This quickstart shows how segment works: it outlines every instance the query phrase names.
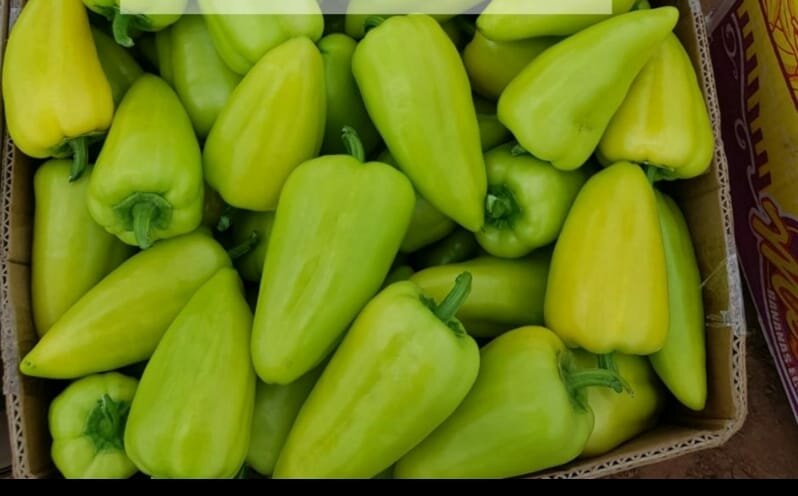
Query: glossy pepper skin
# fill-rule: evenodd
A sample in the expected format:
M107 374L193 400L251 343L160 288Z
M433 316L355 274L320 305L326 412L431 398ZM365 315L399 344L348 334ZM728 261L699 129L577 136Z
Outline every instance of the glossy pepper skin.
M510 132L499 120L497 116L497 109L495 103L475 96L474 101L480 133L482 149L484 153L494 148L511 140L512 136Z
M85 205L91 168L78 180L72 183L68 181L72 162L61 160L51 160L39 167L34 177L34 191L35 205L31 273L31 297L34 323L40 337L80 298L133 253L131 249L94 222Z
M641 167L621 162L601 171L589 180L578 195L555 246L548 283L544 312L547 326L554 331L570 346L577 346L597 354L617 352L636 355L648 355L658 351L664 346L669 324L668 281L663 243L654 191Z
M569 2L560 0L556 3L546 0L522 0L529 12L540 12L540 14L520 14L512 11L514 4L518 6L519 0L492 0L477 20L477 25L479 29L488 39L500 41L521 40L546 36L566 36L571 35L591 26L606 20L614 15L625 13L631 10L638 0L612 0L612 15L606 14L580 14L566 11L571 3L573 8L586 3L582 2ZM557 6L560 10L555 13L550 7Z
M544 51L559 41L559 38L551 37L536 38L505 42L499 42L489 39L477 30L472 40L465 48L463 55L463 60L474 91L483 97L493 100L498 100L505 88L527 65Z
M706 404L707 391L706 335L702 294L702 281L689 229L683 214L673 199L657 191L657 203L663 239L668 277L668 288L670 313L668 334L662 350L650 356L651 363L659 376L671 392L682 404L695 411L703 410Z
M667 179L688 179L705 173L711 165L715 143L712 125L702 91L693 65L686 51L676 35L671 34L664 41L637 77L622 105L611 121L598 147L598 156L603 163L612 163L622 160L652 165L662 169L657 176Z
M356 48L353 60L353 71L370 115L392 154L422 196L443 213L473 232L478 231L484 223L484 200L486 189L485 167L481 152L479 128L468 79L457 51L439 24L426 15L410 15L389 18L369 32Z
M143 2L128 2L123 5L121 0L83 0L84 4L91 10L106 17L112 24L113 35L117 43L126 47L132 47L134 43L133 37L141 32L157 32L177 22L181 17L188 3L188 0L159 0L158 4L159 9L167 9L174 13L166 14L152 14L150 11L155 4L151 2ZM131 10L129 13L121 10L120 5Z
M92 33L100 62L111 88L114 104L118 105L128 90L143 73L142 69L131 54L108 36L96 28L92 28Z
M326 106L323 60L316 46L308 38L301 37L292 39L273 49L259 61L238 86L218 118L206 142L204 152L204 169L207 182L220 193L227 203L238 208L256 211L274 210L287 178L298 165L318 155L324 134Z
M176 94L162 79L152 75L141 76L126 95L116 114L111 130L99 156L90 182L88 200L89 209L96 222L128 244L147 249L156 241L188 233L196 229L201 223L203 212L204 190L200 149L190 121Z
M459 305L468 298L470 275L462 274L448 297L439 304L424 294L411 282L399 282L385 289L368 304L357 318L305 403L290 433L273 475L278 478L309 477L335 477L371 478L385 470L421 441L452 413L474 383L479 369L479 353L477 345L454 316Z
M672 31L680 15L676 8L668 6L650 10L635 11L615 17L590 27L556 44L531 62L507 87L499 99L498 116L524 148L540 159L551 162L555 167L565 170L573 170L583 165L595 151L611 119L622 103L637 75L660 44Z
M604 388L591 388L587 393L587 402L594 415L594 426L586 445L580 456L585 457L597 456L608 452L625 442L654 427L667 400L663 387L653 370L646 357L616 354L613 357L619 375L627 382L633 394L620 394ZM602 366L599 357L583 350L574 350L575 362L579 368L588 369Z
M289 433L295 421L300 410L324 369L320 366L309 372L293 383L286 385L273 385L257 381L253 421L248 452L246 460L248 464L260 474L266 476L271 476Z
M355 40L344 34L332 34L321 39L318 44L324 63L327 108L325 133L322 148L322 154L338 154L347 152L340 138L341 130L346 126L354 127L360 137L367 156L371 155L379 144L381 139L367 112L352 72L352 58L357 44Z
M72 379L94 373L112 370L146 360L150 357L167 328L197 289L222 267L230 266L230 261L224 249L206 233L198 231L191 234L161 242L149 250L136 254L97 284L66 312L23 359L20 368L22 373L29 376L57 379Z
M476 257L479 253L479 246L474 235L470 232L463 229L456 229L453 233L442 240L412 254L410 258L411 265L418 270L421 270L429 267L452 264L462 262Z
M280 199L265 261L252 336L252 359L259 377L266 383L289 384L314 368L328 355L348 326L368 301L377 293L389 271L411 220L415 199L413 188L405 176L388 165L375 162L364 164L365 156L354 131L348 127L343 134L354 156L339 155L322 157L304 163L290 177Z
M91 479L127 479L138 471L126 454L123 438L129 409L138 385L137 380L115 372L105 374L92 375L73 382L56 397L50 405L48 418L49 432L53 439L50 453L56 467L66 479L86 478Z
M563 464L578 457L589 437L594 423L593 414L586 400L587 387L606 386L621 392L623 386L614 372L599 369L581 370L575 368L572 356L562 341L550 330L540 327L523 327L500 336L481 349L479 376L464 401L444 423L396 464L393 476L397 478L495 478L519 476Z
M8 131L16 146L28 156L39 159L75 157L70 179L77 180L88 163L88 146L91 141L105 134L111 124L114 112L114 105L111 87L103 71L94 43L87 13L80 0L49 1L45 0L32 0L26 3L10 33L5 53L2 82L5 111Z
M485 156L489 184L486 202L486 216L485 227L475 235L483 249L495 256L510 258L523 257L536 249L550 244L556 240L574 201L589 175L583 168L575 171L562 171L532 156L510 143L491 150Z
M232 231L232 240L235 247L245 248L245 252L242 256L234 258L234 263L242 278L250 282L258 282L261 278L268 245L274 224L275 212L260 212L240 211L235 214Z
M425 294L437 299L445 295L454 276L465 271L469 272L473 277L472 288L469 298L459 309L457 316L469 334L476 337L494 337L512 329L526 325L543 325L543 306L551 253L541 252L520 260L509 260L490 257L482 257L462 263L432 267L412 275L409 279L419 286Z
M192 122L197 135L201 138L207 137L213 125L233 92L240 82L241 77L229 69L216 52L203 16L189 15L184 17L170 28L157 33L157 42L163 56L159 56L159 67L162 77L171 84L180 98Z
M247 74L265 54L274 48L293 38L303 37L315 43L322 37L324 30L324 18L316 0L292 0L292 7L308 13L303 15L278 14L270 15L236 15L214 14L223 10L229 0L197 0L208 24L214 43L219 54L231 70L241 75Z
M244 297L242 283L233 268L223 268L208 280L189 301L170 326L147 365L131 407L125 435L125 445L129 456L144 473L157 477L182 478L231 478L239 472L244 461L249 444L255 394L255 375L249 360L249 343L252 315Z

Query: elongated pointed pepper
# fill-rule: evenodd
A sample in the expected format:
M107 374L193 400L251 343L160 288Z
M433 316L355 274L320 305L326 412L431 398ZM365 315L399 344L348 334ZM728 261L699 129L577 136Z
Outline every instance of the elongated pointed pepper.
M125 445L129 456L144 473L158 477L185 478L231 478L239 472L244 461L249 444L255 394L255 375L249 360L249 350L252 315L244 297L241 281L233 268L222 268L197 291L167 330L146 367L131 407L125 434Z
M91 168L87 169L80 179L72 183L68 181L71 165L70 161L54 160L41 165L34 176L35 209L31 271L31 292L33 316L36 329L40 336L44 335L50 328L74 303L131 255L133 250L94 222L86 205L86 199Z
M347 127L344 135L354 156L326 156L304 163L291 175L281 196L266 256L253 330L252 359L259 377L266 383L289 384L317 366L331 351L351 322L380 288L391 267L410 222L415 201L413 188L405 176L389 165L375 162L364 164L364 154L354 131Z
M197 134L201 138L207 137L213 125L235 89L241 81L241 77L228 68L217 53L212 41L203 16L191 15L184 17L171 27L158 33L157 37L166 39L157 41L163 57L159 56L161 74L173 87L183 103Z
M90 479L129 478L137 472L137 468L126 454L123 437L129 409L138 385L137 380L115 372L104 374L87 376L72 383L55 398L50 405L48 419L49 431L53 440L50 453L56 467L66 479L86 478Z
M300 37L287 41L264 56L242 81L219 116L206 142L204 152L204 169L207 182L220 193L227 203L238 208L257 211L274 210L287 178L298 165L318 155L324 134L326 103L323 61L317 48L308 38Z
M565 170L572 170L582 166L594 152L613 116L621 105L637 75L662 42L672 31L680 15L676 8L669 6L650 10L635 11L614 17L586 29L553 46L530 63L507 87L500 97L498 108L499 118L510 130L524 148L540 159L551 162L555 167Z
M454 316L470 292L470 274L464 273L458 277L453 291L440 303L430 298L411 282L399 282L384 290L368 304L357 318L305 403L290 433L276 466L274 477L347 477L370 478L385 470L426 437L457 408L475 381L479 367L478 346Z
M523 257L536 249L550 244L556 240L577 195L588 178L586 167L576 171L562 171L532 156L510 143L486 153L489 187L486 202L486 226L475 235L479 243L487 252L495 256L510 258Z
M141 32L157 32L177 22L181 17L188 3L188 0L159 0L156 8L156 2L128 2L123 6L121 0L83 0L84 5L93 11L104 16L111 22L113 34L117 43L126 47L131 47L135 44L133 37ZM154 8L160 11L169 11L169 14L152 14ZM120 8L124 6L127 10Z
M594 417L587 401L588 387L609 387L621 393L623 384L615 372L601 369L577 369L573 357L562 341L550 330L540 327L524 327L500 336L481 350L479 376L464 401L444 423L396 464L393 475L397 478L494 478L520 476L563 464L578 457L588 440L594 424Z
M439 24L427 15L408 15L389 18L369 32L357 47L353 60L353 71L370 115L400 167L406 173L422 196L443 213L474 233L484 224L484 200L487 186L484 161L481 152L479 128L467 74L457 51Z
M197 0L206 20L214 43L219 54L231 70L241 75L247 74L265 54L274 48L293 38L304 37L313 42L319 41L324 31L324 18L316 0L291 0L291 9L295 12L306 12L305 14L239 15L223 14L230 0ZM270 0L277 10L279 5Z
M84 295L57 321L21 362L20 369L24 375L57 379L72 379L94 373L112 370L146 360L150 357L167 328L197 289L222 267L231 265L225 250L206 233L198 232L161 242L149 250L136 254L112 272Z
M712 125L702 91L693 65L686 51L675 34L671 34L665 40L638 76L622 105L611 121L598 147L598 157L604 163L612 163L623 160L659 167L658 177L668 179L688 179L703 174L711 166L715 143Z
M55 2L46 0L30 0L26 4L10 32L3 67L2 85L8 131L16 146L28 156L39 159L73 157L74 163L69 179L77 180L87 165L89 143L105 134L111 124L114 112L114 102L111 88L98 57L86 11L80 0L64 0Z
M689 228L682 212L673 199L657 191L657 203L663 238L668 278L669 307L670 311L668 333L663 349L649 357L654 369L674 396L684 405L696 411L704 410L707 396L706 331L702 294L702 281Z
M111 38L96 28L91 28L98 56L104 72L111 87L114 102L117 106L134 82L143 74L143 70L135 59L132 54L119 45Z
M555 246L548 282L544 312L547 326L554 331L570 346L583 348L596 354L621 353L639 355L653 354L663 348L668 332L669 322L668 279L662 236L654 191L642 169L636 165L621 162L601 171L589 180L578 195Z
M156 241L191 232L199 226L202 220L204 188L200 149L189 118L174 91L159 77L144 74L129 90L117 112L111 130L99 156L91 178L88 199L89 210L96 222L128 244L147 249Z

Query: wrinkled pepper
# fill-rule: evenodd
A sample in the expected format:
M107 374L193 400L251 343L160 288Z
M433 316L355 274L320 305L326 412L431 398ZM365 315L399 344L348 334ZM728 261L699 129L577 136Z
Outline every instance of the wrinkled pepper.
M559 41L559 38L550 37L527 39L518 41L498 42L487 38L481 32L477 31L472 40L465 48L463 55L463 60L472 84L473 90L480 95L491 100L497 100L507 86L527 65L544 51Z
M89 186L88 207L96 222L128 244L147 249L156 241L192 232L200 225L203 213L204 185L202 175L201 152L189 118L175 93L162 79L149 74L141 76L127 93L117 112L107 139L98 158Z
M586 399L590 387L609 387L618 392L622 391L622 382L614 371L599 369L578 369L564 343L550 330L540 327L525 327L514 330L495 339L481 350L479 376L464 401L444 423L396 464L393 476L397 478L494 478L520 476L563 464L578 457L588 440L594 424L594 417Z
M321 146L324 134L326 106L323 60L316 46L308 38L300 37L287 41L264 56L242 81L219 116L206 142L204 152L204 168L207 182L219 192L227 203L238 208L257 211L274 210L286 179L299 164L316 156Z
M654 190L641 168L633 164L621 162L598 173L587 182L576 199L555 246L546 293L544 312L547 326L554 331L570 346L577 346L597 354L617 352L636 355L647 355L659 351L665 344L669 323L668 278Z
M289 433L296 419L299 412L324 369L320 366L309 372L293 383L286 385L272 385L258 381L256 389L254 412L249 446L246 462L258 473L265 476L271 476Z
M512 136L510 132L499 120L497 116L497 111L495 103L476 97L475 96L474 101L480 133L482 149L484 153L494 148L511 140Z
M142 32L157 32L177 22L181 18L189 0L159 0L157 8L175 12L168 14L153 14L149 11L155 6L155 2L134 2L128 1L123 4L122 0L83 0L84 4L91 10L106 17L112 24L112 32L117 43L126 47L132 47L134 43L133 37ZM121 7L129 10L124 12Z
M131 407L125 434L125 446L129 456L142 471L150 476L176 478L230 478L238 473L245 459L249 443L255 396L255 375L249 360L249 350L252 315L244 297L241 281L233 268L222 268L199 289L169 327L146 367Z
M231 70L241 75L247 74L263 56L274 48L293 38L304 37L313 42L319 41L324 31L324 18L316 0L291 0L292 7L308 13L301 15L236 15L222 14L229 0L197 0L206 20L214 43L219 54Z
M475 257L479 254L479 246L473 233L462 229L456 229L455 232L442 240L427 247L413 254L410 258L411 265L418 270L422 270L429 267L452 264L466 261Z
M151 356L162 336L175 317L199 287L221 268L231 264L225 250L205 232L198 232L164 241L149 250L134 255L90 290L61 317L22 360L20 370L24 375L56 379L72 379L94 373L112 370L146 360Z
M218 55L211 39L204 17L196 15L189 15L184 17L170 28L158 33L159 59L159 67L162 77L172 85L184 105L199 138L205 138L240 81L241 77L229 69Z
M488 152L485 156L489 184L485 210L486 214L485 227L475 235L482 248L492 255L507 258L516 258L524 256L536 249L550 244L556 240L577 195L588 178L585 168L574 171L562 171L532 156L510 143Z
M366 33L366 24L370 17L379 16L385 18L395 15L402 15L410 13L417 13L424 14L430 5L429 0L350 0L347 6L347 13L345 23L346 32L350 37L360 40ZM434 0L434 12L429 16L442 23L447 22L458 14L466 11L480 3L480 0Z
M16 146L28 156L39 159L73 157L74 163L69 179L77 180L87 165L89 144L105 134L111 124L114 112L114 104L112 90L98 57L86 11L80 0L63 0L55 2L46 0L29 0L22 10L10 33L5 53L2 82L7 128Z
M657 203L667 265L670 323L668 333L662 350L650 356L651 363L659 376L678 401L694 411L703 410L706 404L707 392L706 335L702 294L702 281L689 228L683 214L674 200L657 191Z
M522 0L526 12L538 12L538 14L522 14L517 11L513 11L514 5L518 5L519 0L492 0L476 21L478 28L488 39L500 41L521 40L546 36L568 36L608 19L614 15L626 13L634 7L638 0L612 0L612 14L579 14L579 9L585 7L584 0L558 0L554 3L550 0Z
M337 477L370 478L380 474L426 437L457 408L475 381L479 368L479 349L455 316L458 308L468 297L471 281L468 272L458 276L452 293L439 303L426 295L412 282L399 282L382 291L362 311L332 358L301 410L285 444L274 473L276 478L303 477Z
M611 119L622 103L637 75L660 44L673 31L680 13L675 7L668 6L655 9L635 11L617 16L590 27L556 44L531 62L507 87L499 99L498 116L502 123L507 126L523 147L537 157L563 170L573 170L583 165L595 151Z
M413 188L405 176L389 165L376 162L364 164L365 155L354 130L347 127L343 135L353 156L326 156L303 163L290 177L281 196L266 256L254 324L252 342L252 359L259 377L266 383L289 384L319 364L331 351L363 306L377 293L389 271L411 220L415 199Z
M346 153L341 138L341 130L346 126L354 127L360 137L367 156L372 154L381 141L380 137L367 112L352 72L352 58L357 44L355 40L343 34L332 34L319 41L318 46L324 61L326 97L327 104L326 127L322 151L324 155Z
M70 184L68 180L71 165L70 161L54 160L41 165L34 175L34 192L35 204L31 272L31 299L35 328L40 336L44 335L57 320L81 297L132 254L132 250L94 222L85 204L91 168L78 180Z
M598 158L605 163L613 163L622 160L660 167L659 177L667 179L688 179L701 175L709 169L713 158L715 143L712 124L694 67L685 49L675 34L671 34L664 41L638 76L620 108L611 121L598 147Z
M482 257L462 263L432 267L412 275L409 279L419 286L425 294L437 299L444 297L454 275L467 271L472 275L473 279L471 294L458 311L457 316L469 334L476 337L494 337L512 329L526 325L543 325L543 306L551 253L541 252L520 260L509 260L490 257Z
M52 438L51 457L57 469L67 479L85 478L90 479L126 479L138 472L136 467L126 454L123 438L129 409L138 385L137 380L115 372L88 376L71 383L50 404L48 420L49 431Z
M235 214L232 229L232 242L235 247L245 249L245 253L239 257L234 257L234 264L244 280L251 282L258 282L261 278L268 245L274 223L275 212L260 212L240 211Z
M616 354L613 359L617 367L617 372L628 384L633 394L620 394L605 388L592 388L587 391L587 402L594 415L594 426L586 445L581 454L582 457L591 457L605 454L625 442L654 427L667 400L663 387L653 370L646 357ZM583 369L590 369L602 366L601 358L583 350L574 350L575 362L576 366Z
M114 103L118 105L128 90L143 73L142 69L131 54L108 36L96 28L91 28L98 56L103 69L111 88Z
M457 51L438 23L426 15L410 15L389 18L369 32L356 48L353 60L353 71L370 115L392 154L422 196L444 214L473 232L480 230L484 221L484 199L486 191L485 167L481 151L479 128L468 79Z

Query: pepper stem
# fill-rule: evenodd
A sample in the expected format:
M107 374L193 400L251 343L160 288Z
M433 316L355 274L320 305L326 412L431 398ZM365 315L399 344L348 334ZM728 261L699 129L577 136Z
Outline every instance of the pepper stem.
M242 243L234 247L228 251L229 258L234 261L239 259L243 257L249 253L257 246L260 241L260 237L256 231L252 231L249 237Z
M129 410L129 403L114 401L108 394L104 394L97 402L96 406L92 410L89 415L85 428L85 434L91 438L97 452L109 449L113 449L122 450L124 430Z
M439 319L448 324L453 318L459 309L465 302L470 294L472 282L472 276L469 272L465 272L456 277L455 285L451 292L447 295L443 302L434 309L434 313Z
M512 227L513 218L519 213L520 209L516 200L512 192L505 185L496 185L489 188L485 203L485 218L487 223L497 228L503 228Z
M370 16L365 19L364 25L364 30L367 34L371 29L378 27L385 22L385 18L380 16Z
M512 200L509 198L488 194L486 200L486 211L489 216L494 219L503 219L512 212L513 208Z
M587 369L568 373L566 377L567 388L575 395L580 391L589 387L605 387L613 389L615 392L620 393L624 391L623 381L617 373L606 369Z
M655 185L654 184L661 179L660 173L660 169L655 166L649 165L646 170L646 175L648 180L651 185Z
M147 202L137 204L132 208L133 222L133 230L137 244L142 250L146 250L152 246L152 242L151 231L154 218L157 213L157 208L154 204Z
M88 165L88 143L89 139L86 135L69 140L68 143L73 152L73 161L70 172L69 181L73 182L77 181L81 177Z
M172 205L164 198L156 193L132 193L128 198L114 207L114 211L118 217L121 224L127 231L132 231L135 237L136 243L141 249L146 249L152 246L152 232L153 228L165 230L169 227L172 216Z
M615 359L615 353L610 353L608 354L604 354L598 355L598 364L600 369L606 370L615 373L621 382L621 385L624 391L633 396L633 391L629 383L621 375Z
M365 162L366 157L365 154L365 150L356 130L350 126L345 126L342 130L342 140L347 150L347 152L360 162Z
M134 46L134 42L129 33L131 21L134 19L134 16L123 14L117 10L114 14L112 25L113 34L116 41L121 46L129 48Z
M223 233L230 229L233 223L234 208L229 205L225 205L216 227L218 232Z

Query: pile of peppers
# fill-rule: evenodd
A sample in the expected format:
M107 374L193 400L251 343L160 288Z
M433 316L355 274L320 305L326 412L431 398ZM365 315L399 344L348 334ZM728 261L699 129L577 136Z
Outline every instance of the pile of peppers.
M39 339L19 362L21 373L61 384L48 414L54 464L65 478L126 478L138 473L157 478L515 477L607 453L667 420L665 410L703 410L707 403L706 339L699 266L685 214L669 194L669 184L708 173L715 145L712 125L692 60L674 32L679 10L632 0L616 0L607 15L507 15L508 0L494 0L479 14L468 11L480 1L447 0L451 15L325 15L316 0L304 0L308 15L223 15L223 0L198 0L201 15L160 15L122 10L118 0L28 0L10 34L1 80L9 134L20 151L36 159L30 305Z

